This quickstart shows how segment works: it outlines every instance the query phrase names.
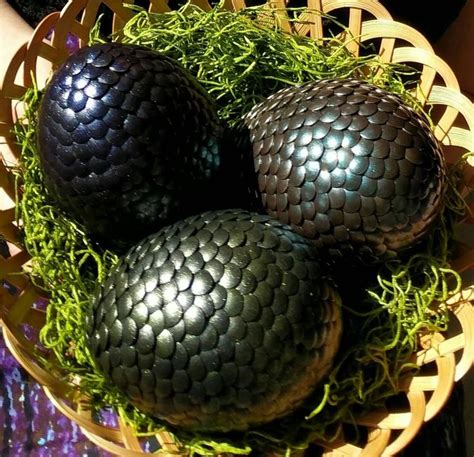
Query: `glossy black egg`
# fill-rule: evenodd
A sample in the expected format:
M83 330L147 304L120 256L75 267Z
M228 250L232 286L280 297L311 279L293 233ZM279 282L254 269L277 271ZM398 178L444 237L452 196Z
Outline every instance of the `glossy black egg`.
M412 246L426 234L441 210L446 180L443 153L425 118L403 103L399 97L373 85L357 80L333 79L312 82L280 91L252 109L245 119L250 132L258 190L264 207L268 214L284 223L289 224L299 233L314 241L315 245L333 257L357 258L369 263L385 260Z
M273 420L294 410L323 378L330 368L339 343L341 323L338 295L322 272L315 247L288 227L265 216L238 210L222 210L191 217L166 228L140 242L126 254L96 296L88 321L88 332L91 351L104 375L128 396L134 404L143 410L182 428L209 431L241 430Z
M46 89L39 114L38 137L39 153L47 187L60 205L70 214L107 245L119 243L132 243L181 217L195 213L198 208L211 209L210 187L220 167L220 145L222 129L211 101L199 84L175 61L161 54L138 46L107 43L84 48L72 56L56 71Z

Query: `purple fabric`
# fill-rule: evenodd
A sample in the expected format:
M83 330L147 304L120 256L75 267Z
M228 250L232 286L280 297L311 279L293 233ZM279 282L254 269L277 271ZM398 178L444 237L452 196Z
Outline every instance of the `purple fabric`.
M54 457L58 456L79 457L113 457L110 453L98 448L85 437L77 425L58 411L49 400L40 385L33 380L18 363L8 350L0 326L0 457ZM117 427L116 415L109 411L102 411L98 422L110 426ZM24 324L22 330L27 338L38 342L38 330ZM144 452L155 452L159 447L159 442L154 438L150 438L144 444ZM17 295L17 289L6 281L0 281L0 287L4 287L13 295ZM9 253L5 243L0 240L0 256L8 257ZM47 299L40 299L33 306L44 310L47 305Z
M79 47L79 41L78 37L68 32L67 35L66 41L66 45L65 45L67 49L69 54L71 55L78 51ZM47 34L46 38L50 41L53 31L54 30L52 30Z
M110 457L110 453L100 450L83 435L77 425L58 412L47 398L42 388L27 375L6 348L0 331L0 457L49 457L53 456Z
M18 363L8 350L0 326L0 457L48 457L64 455L72 457L108 457L112 455L99 449L84 436L77 425L59 412L49 400L40 385L33 380ZM38 330L24 323L22 330L27 338L38 342ZM4 287L14 296L17 292L16 288L7 282L1 281L0 287ZM33 305L40 309L45 309L48 300L39 300ZM116 426L115 421L110 417L104 420L106 424ZM5 252L3 256L9 256L9 252Z

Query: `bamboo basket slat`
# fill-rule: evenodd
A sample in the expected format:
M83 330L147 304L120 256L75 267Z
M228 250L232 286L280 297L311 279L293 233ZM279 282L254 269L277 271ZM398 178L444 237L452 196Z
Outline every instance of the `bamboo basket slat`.
M422 34L406 24L400 23L392 20L382 19L378 19L363 22L361 33L361 41L362 43L369 40L373 40L377 38L388 38L397 39L409 42L413 46L419 49L425 50L429 52L433 52L433 48L426 38ZM385 50L381 49L380 55L388 58L392 58L392 52L388 53Z
M210 4L205 0L197 0L196 2L192 2L195 4L205 11L209 11L211 8Z
M426 402L424 393L420 391L414 392L410 390L407 394L410 406L410 413L399 413L405 415L409 414L409 423L402 431L398 437L390 443L384 451L382 455L395 455L408 445L416 435L423 424L426 411ZM380 427L385 428L382 424Z
M385 19L391 21L392 17L383 5L377 1L371 0L364 1L356 0L344 1L346 0L309 0L308 5L309 12L303 12L299 18L300 23L295 25L296 34L306 35L310 32L310 36L315 39L322 38L324 34L322 19L322 14L329 14L339 9L349 9L349 14L352 15L349 26L352 36L356 38L360 36L362 23L362 12L368 13L378 20ZM349 40L348 43L357 54L358 49L354 49L353 43L358 41Z
M370 430L368 434L368 439L366 447L360 452L361 457L369 457L379 455L381 455L386 448L390 440L391 432L389 429L384 429L376 428ZM356 449L356 453L359 451Z
M34 81L42 88L49 70L56 67L68 56L66 45L68 33L76 35L84 46L103 4L114 12L113 30L122 26L135 13L117 0L70 0L63 10L44 18L30 38L14 55L0 84L0 135L4 138L0 147L4 163L0 163L0 190L11 200L10 205L0 210L0 234L20 250L9 259L0 258L0 279L9 282L17 291L0 288L0 318L7 347L23 367L43 386L46 393L58 410L78 424L89 439L103 449L122 457L144 456L142 441L118 416L117 427L105 426L93 418L86 399L79 396L78 382L66 383L60 371L46 369L36 355L37 342L27 337L23 329L24 324L40 330L45 321L45 312L35 305L43 293L34 286L22 272L30 258L23 249L15 219L14 201L16 190L10 167L19 156L19 148L11 131L21 109L18 102ZM434 127L435 136L446 146L454 146L464 153L474 151L474 105L461 92L455 74L445 62L435 54L432 47L423 35L407 25L393 21L387 10L377 0L308 0L309 10L300 15L296 23L284 13L279 14L278 22L284 31L309 36L316 40L324 37L325 29L322 17L341 9L348 11L348 33L343 37L348 50L357 56L362 46L375 45L382 61L422 65L421 76L414 93L421 104L439 105L442 111ZM472 367L474 356L474 286L466 286L462 291L440 305L448 307L453 317L448 335L435 334L423 341L424 348L414 355L412 360L421 367L419 374L401 379L399 387L409 406L378 409L355 419L356 423L367 429L367 438L364 444L351 442L342 431L334 442L319 442L326 457L394 455L405 447L418 432L423 423L431 419L442 409L454 386ZM452 264L459 273L474 269L474 248L460 242L459 254ZM181 449L168 432L160 432L155 435L165 455L178 455ZM155 12L170 11L166 0L151 0L149 10ZM465 171L465 195L474 181L474 168L468 166ZM225 6L236 11L245 7L245 0L226 0ZM193 2L206 10L210 8L206 0L197 0ZM279 0L268 6L284 8L285 0ZM473 225L474 218L467 214L463 222ZM455 159L447 156L448 164Z
M155 0L150 3L149 11L153 13L162 13L170 11L171 9L168 5L166 1L167 0ZM233 8L231 3L229 8ZM228 2L231 0L225 0ZM236 9L238 8L233 7Z
M24 85L27 87L31 86L32 82L32 73L36 76L36 64L39 57L41 57L50 62L59 60L58 51L48 42L45 39L59 20L60 14L59 12L53 12L44 18L38 25L29 40L27 45L29 52L25 55L24 64Z

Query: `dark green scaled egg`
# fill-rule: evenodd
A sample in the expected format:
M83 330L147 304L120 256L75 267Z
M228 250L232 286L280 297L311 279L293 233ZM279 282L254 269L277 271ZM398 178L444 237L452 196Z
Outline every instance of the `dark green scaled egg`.
M88 321L88 332L91 351L104 375L128 396L137 407L180 427L196 430L213 431L241 430L270 421L294 410L328 372L339 343L341 325L338 295L322 273L315 247L288 227L265 216L238 210L222 210L191 217L166 228L140 242L126 254L96 296Z
M245 121L250 130L255 168L258 176L258 188L264 208L271 216L287 224L334 257L356 257L370 263L387 259L412 246L426 234L441 210L445 185L445 168L442 151L424 118L402 102L399 97L375 86L358 80L333 79L313 82L280 91L252 109Z
M138 46L107 43L81 49L67 60L55 74L46 89L39 114L38 143L41 162L47 186L60 205L107 245L116 242L131 243L184 216L192 214L199 208L208 209L213 206L209 196L209 187L220 166L220 143L222 129L211 101L202 88L178 63L163 55ZM207 208L202 207L207 199Z

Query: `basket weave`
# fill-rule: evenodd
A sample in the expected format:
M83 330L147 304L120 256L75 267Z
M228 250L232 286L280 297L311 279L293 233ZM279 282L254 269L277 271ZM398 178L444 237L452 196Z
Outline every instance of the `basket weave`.
M88 438L100 447L114 454L130 457L145 455L141 442L119 417L117 429L94 422L84 399L79 398L77 386L67 383L40 365L35 354L37 339L26 336L25 325L39 330L45 322L45 312L36 305L41 294L21 271L30 259L22 247L15 219L15 182L9 167L20 155L11 130L22 104L18 101L35 80L44 85L45 66L59 64L67 57L66 40L69 32L79 37L81 46L87 43L89 32L97 19L99 7L104 4L114 12L113 29L119 28L134 14L117 0L71 0L61 13L52 13L39 24L28 43L24 44L12 59L0 87L0 135L6 139L0 147L3 160L0 164L0 232L10 243L13 256L7 259L0 257L0 279L16 287L16 294L0 286L0 320L7 345L20 364L41 384L56 407L79 425ZM395 455L410 442L423 424L438 413L448 398L455 382L460 380L472 366L474 361L474 286L468 286L444 304L452 313L449 335L436 334L422 342L424 349L412 356L421 369L418 374L401 380L400 388L408 406L398 409L378 409L356 419L357 424L367 429L367 440L363 445L351 443L342 430L336 442L318 442L325 450L324 456L361 456ZM349 10L346 46L353 54L358 54L361 43L372 42L378 44L380 57L387 62L416 64L423 68L415 96L422 102L440 106L440 114L434 130L436 137L443 143L447 163L454 163L462 153L474 151L474 106L461 92L455 75L446 63L436 55L428 41L418 32L409 26L393 21L386 9L375 0L308 0L309 10L327 13L340 9ZM301 14L299 23L290 22L284 13L279 14L280 25L285 31L321 38L325 32L320 14L310 11ZM474 248L459 242L459 254L452 267L460 273L474 268ZM166 453L179 455L179 448L168 433L160 433L155 436ZM465 196L474 180L474 167L465 167L465 186L460 190ZM151 0L150 11L161 12L170 10L165 0ZM226 0L226 8L237 10L245 6L244 0ZM285 0L275 0L269 7L285 8ZM194 0L202 9L211 9L206 0ZM462 224L474 224L474 219L467 217ZM54 33L51 38L46 38L53 27Z

